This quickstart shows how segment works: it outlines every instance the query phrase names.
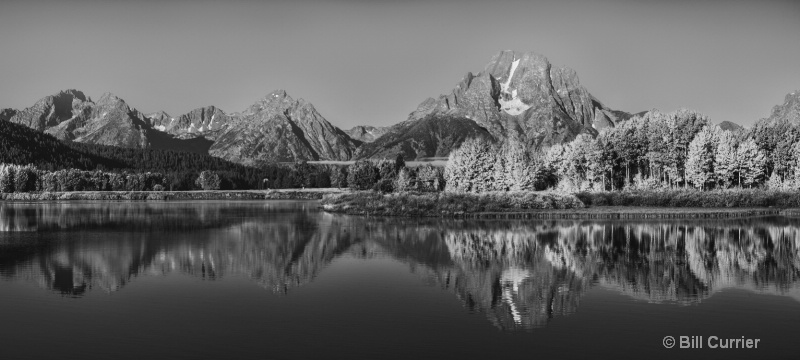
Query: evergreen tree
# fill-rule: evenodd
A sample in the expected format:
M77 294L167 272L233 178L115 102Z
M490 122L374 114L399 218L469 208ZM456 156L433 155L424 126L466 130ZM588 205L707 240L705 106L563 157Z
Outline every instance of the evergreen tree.
M379 173L371 161L367 160L360 160L349 166L348 170L347 183L350 188L356 190L365 190L372 189L378 181Z
M405 168L405 162L402 153L398 153L396 158L395 161L395 171L398 172L402 169Z
M379 175L379 179L383 179L391 181L396 177L398 169L396 168L397 163L389 160L383 159L378 162L377 166Z
M294 183L294 187L312 187L312 183L313 183L316 176L316 169L309 164L305 161L298 161L293 164L291 169L293 177Z
M335 166L331 171L331 186L338 188L344 188L348 187L347 182L348 173L347 172L347 167L343 166Z

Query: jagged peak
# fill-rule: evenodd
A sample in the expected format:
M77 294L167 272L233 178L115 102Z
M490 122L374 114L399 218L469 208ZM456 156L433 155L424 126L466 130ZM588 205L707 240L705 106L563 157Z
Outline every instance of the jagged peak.
M145 116L149 118L160 117L167 118L171 118L171 116L163 110L162 110L146 114Z
M74 89L68 89L62 90L54 94L46 96L38 100L37 103L52 103L59 99L64 99L65 97L76 98L82 101L90 101L92 100L82 92Z
M55 97L68 96L69 96L80 99L82 101L87 101L88 97L84 94L84 92L74 89L68 89L64 90L61 90L57 93L51 96Z
M730 121L723 121L716 125L720 128L720 129L728 131L737 131L744 128L740 125Z
M787 94L784 99L784 104L775 106L774 109L779 109L786 106L794 103L795 104L800 104L800 90L796 90L792 92Z
M97 102L99 103L106 102L120 102L125 103L124 99L121 98L110 92L105 92L105 93L101 95Z
M504 50L493 56L488 64L484 67L484 72L493 76L498 79L504 78L508 74L511 67L515 63L524 67L534 65L543 66L549 69L550 63L546 57L538 53L530 51L524 52L509 50Z
M256 113L261 111L261 110L273 108L278 108L282 109L288 107L289 104L295 103L295 100L290 97L284 89L278 89L271 92L257 101L246 110L245 113Z
M285 99L289 101L293 100L284 89L275 89L277 90L273 91L264 97L265 100L281 100Z
M195 108L186 113L200 112L204 111L211 112L215 112L219 111L220 112L225 113L223 110L213 105L208 105L206 106Z

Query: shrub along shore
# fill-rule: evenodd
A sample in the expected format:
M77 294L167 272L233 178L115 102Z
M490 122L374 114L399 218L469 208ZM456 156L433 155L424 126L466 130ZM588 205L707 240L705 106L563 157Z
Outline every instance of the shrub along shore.
M575 195L587 206L593 207L600 206L655 207L684 208L743 208L766 207L793 208L800 207L800 191L791 191L773 190L760 188L750 189L733 188L701 191L703 190L687 188L689 189L661 190L644 190L597 192L580 192Z
M331 188L325 189L287 190L147 191L88 191L21 193L0 193L0 201L59 201L70 200L133 201L152 200L158 201L215 200L321 200L321 207L327 212L357 215L424 217L462 217L508 219L701 219L740 218L775 215L800 216L800 193L751 189L716 191L682 190L660 191L640 191L564 194L552 192L497 192L481 193L423 192L383 193L372 191L351 192L347 190Z
M593 193L584 192L574 195L551 192L507 192L463 193L448 192L430 193L411 192L382 194L374 191L367 191L325 195L321 202L322 209L329 212L356 215L425 217L464 217L542 219L682 219L737 218L776 215L800 216L800 192L792 192L757 189L735 189L708 191L687 189L683 190L599 192Z
M324 195L320 204L325 211L357 215L434 217L443 216L469 216L485 213L507 213L549 209L573 209L585 207L583 203L574 195L542 192L491 192L478 194L443 192L430 193L416 192L390 193L384 194L372 191L356 192Z
M224 190L208 191L84 191L62 192L16 193L0 193L0 200L13 201L41 201L64 200L184 200L319 200L326 194L334 194L343 191L338 189L314 189L312 190L252 190L228 191Z

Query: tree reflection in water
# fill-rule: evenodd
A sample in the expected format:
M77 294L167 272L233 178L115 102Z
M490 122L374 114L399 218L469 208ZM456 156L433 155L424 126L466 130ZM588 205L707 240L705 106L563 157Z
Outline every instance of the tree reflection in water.
M29 281L62 294L78 297L90 290L116 291L138 276L166 275L175 271L212 280L231 275L245 275L273 292L283 293L309 282L336 258L345 255L361 258L384 256L410 265L419 274L458 296L469 309L486 314L492 323L503 329L524 329L544 326L552 317L576 312L582 295L597 284L645 301L689 304L701 301L722 289L732 288L789 296L800 301L798 278L800 266L800 221L783 217L720 221L492 221L350 217L319 212L313 202L77 202L73 203L0 203L0 275L14 281Z

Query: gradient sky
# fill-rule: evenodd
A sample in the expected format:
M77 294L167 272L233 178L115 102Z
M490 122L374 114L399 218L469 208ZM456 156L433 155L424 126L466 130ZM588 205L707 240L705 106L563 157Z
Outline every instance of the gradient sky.
M546 1L360 1L356 0L286 1L102 1L84 0L28 1L2 0L0 10L0 107L26 108L41 97L74 87L95 98L110 91L145 113L164 109L174 117L200 106L215 105L228 112L240 111L275 89L284 88L292 97L310 100L330 122L345 129L360 124L383 126L400 122L426 98L449 92L468 71L477 72L500 50L534 51L547 56L554 65L575 68L584 87L609 107L632 112L656 108L667 112L683 107L705 112L715 122L730 120L747 126L764 116L790 92L800 89L800 1L634 1L630 0Z

